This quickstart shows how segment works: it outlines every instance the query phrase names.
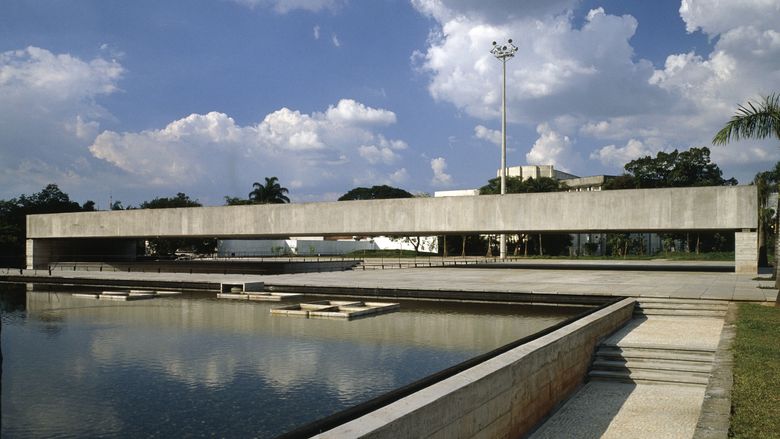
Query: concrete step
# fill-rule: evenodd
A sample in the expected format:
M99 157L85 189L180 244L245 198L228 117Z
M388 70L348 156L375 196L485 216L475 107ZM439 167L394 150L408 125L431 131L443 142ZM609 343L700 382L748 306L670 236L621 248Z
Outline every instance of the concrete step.
M688 303L665 303L655 302L647 303L637 302L636 307L643 310L656 309L685 310L695 310L718 311L726 311L728 307L727 305L719 304L710 304Z
M694 376L708 377L712 369L711 363L701 362L682 362L665 360L653 359L623 360L611 360L597 358L592 364L592 370L617 371L621 371L625 370L632 371L661 371L690 374Z
M643 297L637 300L638 303L658 303L681 304L702 304L721 305L728 306L729 301L712 299L681 299L661 298Z
M672 350L644 349L627 348L623 349L611 347L600 347L596 352L596 357L607 360L664 360L686 362L698 362L711 363L714 358L714 352L698 351Z
M644 371L611 371L593 370L588 373L590 379L636 383L672 383L677 384L700 385L707 386L709 377L693 376L685 374L666 372Z
M661 351L671 351L692 352L711 353L715 353L715 348L703 346L689 345L682 346L678 345L644 343L635 343L619 341L617 343L606 341L600 344L600 348L627 350L638 350Z
M673 309L642 309L638 308L634 310L634 315L643 316L665 316L688 317L706 317L721 318L725 316L726 310L719 311L701 310Z

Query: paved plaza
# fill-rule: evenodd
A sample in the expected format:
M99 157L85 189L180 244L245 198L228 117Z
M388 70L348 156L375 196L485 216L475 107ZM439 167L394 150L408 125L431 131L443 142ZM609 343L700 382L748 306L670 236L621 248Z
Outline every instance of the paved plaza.
M522 263L506 264L504 268L475 265L452 267L430 267L375 270L363 270L272 275L242 275L115 272L101 271L54 271L51 276L71 278L146 280L216 283L234 280L264 282L268 285L447 291L475 291L642 297L693 299L714 299L734 301L774 301L777 295L769 274L762 275L738 274L732 272L658 271L664 263L638 262L610 262L617 270L603 269L605 262L592 263L599 269L583 269L583 263L579 263L578 269L567 269L571 261L545 261L546 268L525 268ZM50 277L47 270L23 270L24 276ZM691 270L701 266L717 266L722 263L698 263L690 263ZM17 275L20 271L0 269L0 277L4 274ZM677 269L686 265L676 262L672 265ZM649 266L653 271L642 269Z

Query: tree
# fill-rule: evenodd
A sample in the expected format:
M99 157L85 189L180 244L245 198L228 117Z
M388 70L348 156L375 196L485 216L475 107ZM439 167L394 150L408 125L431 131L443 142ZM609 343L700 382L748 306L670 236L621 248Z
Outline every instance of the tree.
M710 150L706 147L697 148L693 147L686 151L658 152L655 157L647 156L630 161L624 167L626 173L609 181L605 185L604 189L653 188L734 185L738 182L734 179L724 179L718 165L710 161Z
M413 198L414 195L403 189L393 187L386 185L376 185L369 188L363 187L358 187L351 190L338 198L338 201L363 200L386 199L409 198Z
M224 198L226 207L227 206L244 205L249 205L254 204L251 199L242 199L237 197L225 196Z
M744 105L739 106L736 113L715 136L712 141L714 145L723 145L742 139L764 139L770 137L780 141L780 95L773 93L755 102L749 101ZM775 251L775 287L780 289L780 264L778 260L780 253L780 237L776 236ZM779 196L776 212L780 215L780 198ZM776 304L780 304L780 296L779 294Z
M731 119L715 136L712 141L714 145L725 145L731 142L743 139L764 139L770 137L780 140L780 94L773 93L756 102L748 101L747 105L740 105L736 113Z
M173 208L200 207L203 206L197 200L193 200L187 195L181 192L178 192L175 197L160 197L156 198L151 201L145 201L139 205L139 209L150 209Z
M84 203L84 209L76 202L71 200L67 194L61 191L56 184L49 184L39 192L31 195L21 195L17 198L5 201L0 200L0 257L6 265L23 265L24 260L26 233L26 216L30 214L38 214L72 212L76 212L89 209L90 202Z
M286 195L290 191L286 188L281 186L278 182L278 178L274 176L275 177L265 177L265 184L261 185L258 181L253 183L253 189L249 194L249 199L256 204L278 204L289 203L290 199Z

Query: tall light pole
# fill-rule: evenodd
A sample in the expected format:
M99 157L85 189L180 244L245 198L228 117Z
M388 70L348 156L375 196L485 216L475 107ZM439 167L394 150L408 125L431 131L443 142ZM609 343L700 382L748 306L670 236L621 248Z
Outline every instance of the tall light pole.
M508 39L507 43L503 45L499 45L494 41L492 44L493 46L490 52L499 60L502 62L502 140L501 163L500 173L501 187L501 193L503 196L506 192L506 100L506 64L507 60L512 58L519 48L512 44L512 39ZM500 259L506 259L506 236L503 232L500 236Z

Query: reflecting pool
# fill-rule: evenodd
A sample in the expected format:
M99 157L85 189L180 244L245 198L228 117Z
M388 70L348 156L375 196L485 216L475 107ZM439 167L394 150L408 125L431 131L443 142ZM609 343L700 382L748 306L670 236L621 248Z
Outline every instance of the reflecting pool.
M178 437L182 436L271 437L364 401L559 322L583 310L575 308L441 302L402 301L398 312L349 321L270 315L274 303L217 300L214 293L195 293L130 302L115 302L72 297L72 292L86 292L85 288L32 291L32 286L0 284L2 371L2 437ZM306 296L304 300L320 300L324 297Z

